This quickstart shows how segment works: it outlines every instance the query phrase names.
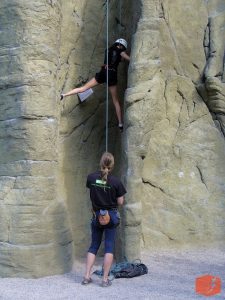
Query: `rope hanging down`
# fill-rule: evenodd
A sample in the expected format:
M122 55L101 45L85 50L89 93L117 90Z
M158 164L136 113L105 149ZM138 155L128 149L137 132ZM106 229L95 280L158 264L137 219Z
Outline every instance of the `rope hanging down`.
M109 111L109 99L108 82L109 78L108 77L108 59L109 41L109 1L111 0L106 0L106 63L107 67L106 78L106 113L105 128L106 126L105 133L105 149L107 153L108 151L108 129ZM122 0L119 0L119 19L120 25L121 27L122 11Z
M106 144L106 152L108 152L108 118L109 114L108 109L109 96L108 89L108 52L109 48L108 44L109 36L109 0L107 0L106 11L106 63L107 67L106 90L106 134L105 132L106 136L105 140Z
M119 37L121 34L121 29L122 23L121 25L122 19L122 0L119 0Z

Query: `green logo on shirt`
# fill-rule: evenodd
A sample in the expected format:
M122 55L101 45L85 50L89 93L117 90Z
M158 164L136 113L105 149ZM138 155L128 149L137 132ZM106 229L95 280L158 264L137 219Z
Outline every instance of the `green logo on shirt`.
M95 183L91 184L94 186L100 187L105 189L106 188L110 189L111 187L107 185L106 186L107 182L105 181L100 179L96 179Z
M106 183L107 182L102 180L96 179L96 184L100 184L105 185Z

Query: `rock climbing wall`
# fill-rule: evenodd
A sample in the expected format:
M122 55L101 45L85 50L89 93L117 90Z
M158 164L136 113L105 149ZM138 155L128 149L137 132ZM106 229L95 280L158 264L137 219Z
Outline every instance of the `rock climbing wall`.
M59 138L59 114L57 96L57 81L59 65L60 26L61 10L59 1L1 1L0 8L0 25L1 29L0 48L1 69L0 74L1 103L0 140L0 262L0 276L40 276L68 271L72 262L72 235L65 203L57 195L58 150Z
M126 206L125 251L128 257L137 257L140 252L140 246L144 248L185 244L212 243L224 240L225 210L224 206L225 178L224 108L225 98L224 88L225 12L225 6L224 1L183 1L179 0L169 1L142 1L142 13L132 47L132 56L129 73L129 87L126 92L127 138L124 145L127 156L127 185L129 193Z
M86 255L90 234L91 205L85 185L87 173L94 171L98 166L98 162L102 153L105 149L105 86L96 87L94 95L87 102L79 106L77 96L71 97L60 103L59 98L61 93L82 84L95 75L102 65L106 39L106 1L48 1L44 0L32 1L0 1L0 59L1 63L0 78L1 100L0 133L0 276L11 276L36 277L53 274L64 273L72 268L73 258ZM110 1L109 12L109 42L113 43L120 33L126 35L126 26L120 24L120 14L124 13L118 1ZM114 111L110 102L109 113L109 151L120 154L121 140ZM120 93L122 97L126 81L126 64L120 68ZM120 171L118 166L116 172Z
M139 251L143 248L217 242L224 239L225 146L224 141L225 85L224 60L224 23L225 5L223 0L172 0L110 0L109 35L110 44L121 35L128 40L131 59L128 71L128 82L126 77L128 64L122 63L119 70L119 90L121 100L126 89L124 110L125 120L125 132L121 135L118 131L115 113L110 101L109 110L109 151L115 154L116 162L115 174L120 176L126 185L128 192L124 209L121 213L123 217L117 241L117 258L134 259L141 256ZM60 103L59 94L84 83L95 75L102 63L106 41L106 1L70 0L39 0L35 1L21 0L5 1L0 2L0 91L0 267L0 276L36 277L67 272L71 269L74 257L78 258L85 255L89 243L91 210L88 192L85 186L87 174L98 168L98 161L105 148L105 85L98 86L87 102L80 105L76 96L69 97Z
M59 194L61 199L66 199L71 225L73 235L74 253L76 257L84 256L89 246L90 238L90 220L92 216L91 209L91 204L88 191L86 187L86 180L87 174L94 171L99 168L99 160L106 147L105 118L106 107L105 103L106 95L106 89L104 84L94 88L94 93L85 103L79 104L77 96L68 97L61 104L59 148L60 180ZM93 77L95 73L99 71L104 59L104 53L106 45L106 8L105 1L80 1L80 6L74 0L69 6L67 2L62 4L61 47L59 85L64 92L82 84ZM117 122L115 113L109 95L109 119L108 150L116 156L116 166L115 173L120 174L120 157L122 136L117 127ZM127 26L124 24L120 25L120 15L124 14L124 5L119 6L119 1L110 1L109 6L109 43L112 44L117 38L120 33L123 37L127 35ZM119 66L119 71L120 81L119 88L121 99L123 98L124 88L126 84L127 64L124 63Z

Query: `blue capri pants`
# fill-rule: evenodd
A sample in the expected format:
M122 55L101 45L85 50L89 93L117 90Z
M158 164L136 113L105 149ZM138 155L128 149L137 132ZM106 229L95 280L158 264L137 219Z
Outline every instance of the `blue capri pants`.
M96 255L98 251L102 241L103 233L105 233L105 253L113 253L114 251L115 240L116 234L116 228L119 224L120 220L118 212L114 210L109 210L110 219L110 223L104 226L99 226L97 221L96 218L93 218L91 223L92 237L91 245L88 251L89 252ZM98 216L98 213L96 213L96 216Z

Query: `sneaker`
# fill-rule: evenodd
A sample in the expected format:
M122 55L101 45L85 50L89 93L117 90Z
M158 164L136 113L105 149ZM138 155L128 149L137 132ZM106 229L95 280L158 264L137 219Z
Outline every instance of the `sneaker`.
M64 96L62 93L60 96L60 101L63 100Z
M87 285L92 282L92 279L90 278L86 278L84 277L81 283L83 285Z
M109 279L106 281L102 281L101 286L102 287L108 287L112 285L112 283Z

